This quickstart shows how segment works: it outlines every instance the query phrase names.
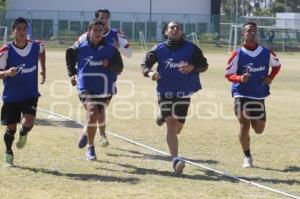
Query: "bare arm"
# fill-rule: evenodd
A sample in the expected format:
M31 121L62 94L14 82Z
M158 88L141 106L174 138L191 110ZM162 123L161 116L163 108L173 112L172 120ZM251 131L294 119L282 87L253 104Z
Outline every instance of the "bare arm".
M39 58L41 66L41 69L40 74L42 77L42 79L40 83L43 84L44 84L44 83L46 79L46 55L45 50L40 54Z
M17 69L15 67L11 67L10 69L2 71L0 71L0 79L3 79L7 77L12 77L16 76L17 72Z

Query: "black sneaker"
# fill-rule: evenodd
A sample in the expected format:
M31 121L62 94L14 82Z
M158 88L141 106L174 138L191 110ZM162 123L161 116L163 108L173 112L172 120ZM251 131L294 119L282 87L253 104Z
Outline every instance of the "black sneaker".
M162 126L165 122L165 120L163 116L162 115L158 115L160 116L157 116L156 121L156 123L158 126Z

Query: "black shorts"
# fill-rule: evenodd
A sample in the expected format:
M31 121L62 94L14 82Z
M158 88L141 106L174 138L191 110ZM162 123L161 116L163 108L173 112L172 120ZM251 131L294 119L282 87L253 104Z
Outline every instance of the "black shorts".
M266 113L264 99L253 99L240 97L234 99L234 108L235 114L239 119L242 113L243 114L247 119L251 119L260 120L266 121Z
M95 97L92 95L90 95L85 93L83 94L79 94L79 98L81 102L82 102L85 107L89 102L89 104L93 104L97 106L98 111L100 112L107 107L107 106L111 100L112 98L112 96L106 97Z
M158 102L160 107L161 115L165 118L169 116L172 116L178 120L179 122L184 124L185 122L188 111L188 110L190 103L190 98L170 98L158 97Z
M4 102L1 111L1 124L3 125L7 125L19 123L21 118L21 114L27 114L31 115L36 116L36 111L38 99L36 96L35 98L31 98L23 101L17 102Z

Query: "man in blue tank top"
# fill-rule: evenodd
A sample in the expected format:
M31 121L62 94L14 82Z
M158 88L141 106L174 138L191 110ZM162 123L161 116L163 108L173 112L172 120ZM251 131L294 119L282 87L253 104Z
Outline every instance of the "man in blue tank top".
M113 95L116 95L116 84L117 76L122 72L123 64L121 56L118 50L112 45L104 40L103 36L104 30L103 23L98 19L93 19L89 25L89 30L87 39L67 49L66 56L67 66L72 85L77 85L77 89L79 97L85 108L87 113L86 129L87 135L84 135L87 140L88 148L86 154L87 160L96 160L96 156L94 144L94 139L97 128L97 122L99 127L105 125L105 109L108 105ZM86 144L79 143L79 147L83 148ZM77 63L77 69L75 67Z
M201 89L199 73L207 71L208 63L201 50L197 46L183 38L182 26L179 22L171 21L164 26L162 33L166 40L165 42L160 43L147 53L141 65L142 67L142 72L145 77L150 77L152 80L157 82L157 89L158 101L160 108L161 114L157 119L157 124L161 126L165 122L167 126L167 141L172 159L173 168L176 174L182 173L185 166L184 162L178 155L178 138L177 136L181 131L185 122L190 102L190 98L193 94ZM152 66L158 62L157 71L152 71Z
M118 31L114 29L110 28L110 11L106 9L100 9L95 12L95 18L98 18L103 23L104 29L103 38L106 42L111 44L115 46L123 56L130 58L132 55L132 50L129 43L126 39L124 35ZM109 144L105 131L106 127L104 123L103 125L99 126L100 136L100 146L105 147L109 145ZM79 142L79 146L80 148L85 146L87 142L87 139L86 132L84 132ZM89 33L87 32L86 32L79 37L75 44L79 44L86 41L87 38Z
M269 86L274 78L280 70L281 65L275 53L259 44L257 40L257 26L254 22L249 22L244 25L242 30L243 42L243 46L235 51L233 53L228 62L228 65L226 69L226 77L232 84L231 92L234 99L234 110L240 124L240 128L239 139L245 156L243 164L243 168L253 167L253 159L250 150L250 139L249 132L251 126L257 134L263 133L266 121L266 115L264 99L270 94L270 87ZM270 68L272 69L269 75Z
M42 85L45 81L45 70L46 72L45 63L45 49L43 43L36 41L27 40L27 36L28 22L23 18L18 18L13 22L12 31L14 37L14 41L4 46L0 50L0 77L3 81L4 86L2 98L3 102L1 113L1 123L6 126L6 131L4 134L4 140L6 148L4 156L4 166L10 167L13 166L13 160L14 156L12 146L14 140L14 136L17 130L17 125L21 120L21 125L18 142L16 144L17 148L21 149L25 146L27 139L28 132L32 129L34 120L36 115L36 111L39 94L38 87L38 62L40 58L42 78L41 83Z

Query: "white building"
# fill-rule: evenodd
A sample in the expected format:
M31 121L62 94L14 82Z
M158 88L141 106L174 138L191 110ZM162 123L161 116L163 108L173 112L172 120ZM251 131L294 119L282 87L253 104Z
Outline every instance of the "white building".
M276 26L285 27L296 28L300 29L300 13L276 13Z
M111 11L111 23L112 27L123 29L129 39L137 39L139 31L145 32L146 38L157 39L162 38L160 33L162 23L171 20L176 20L184 24L185 32L209 32L217 25L212 22L212 14L219 15L220 7L220 0L187 0L183 1L165 0L88 0L84 1L80 0L21 0L7 0L8 5L7 7L6 18L11 20L21 16L31 21L33 29L36 33L40 33L41 37L46 37L52 34L56 35L61 32L66 31L81 32L85 30L88 23L94 16L95 10L105 8Z
M150 3L152 3L152 9L153 13L165 13L188 14L210 14L210 0L187 0L183 1L165 0L125 0L88 0L84 1L80 0L50 0L52 1L44 0L7 0L9 9L22 10L50 10L73 11L94 11L99 8L106 8L114 12L127 12L148 13L149 11Z

